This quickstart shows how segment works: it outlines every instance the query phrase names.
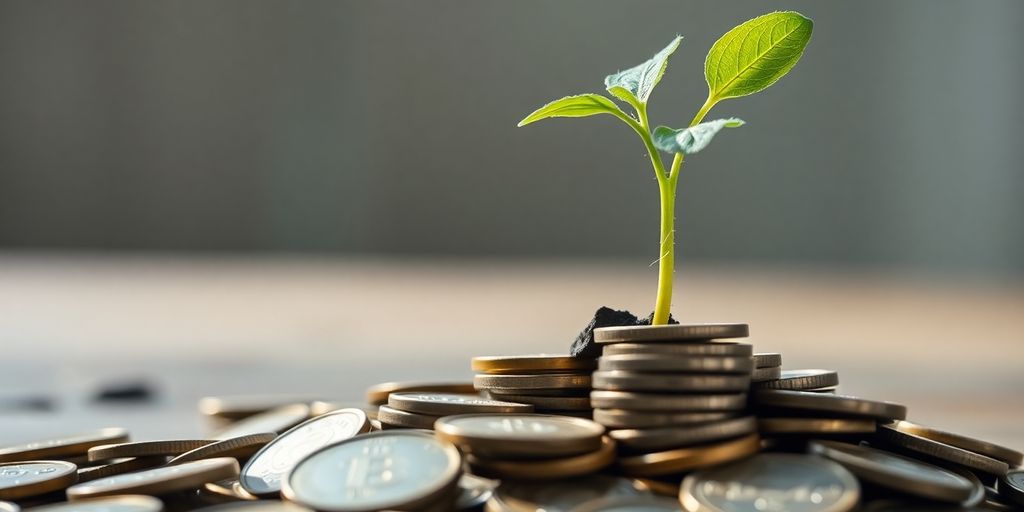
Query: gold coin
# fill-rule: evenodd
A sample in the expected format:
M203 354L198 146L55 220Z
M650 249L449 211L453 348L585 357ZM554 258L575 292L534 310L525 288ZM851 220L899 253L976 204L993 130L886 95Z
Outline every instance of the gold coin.
M256 453L265 445L278 436L274 433L265 433L261 434L254 434L213 442L181 454L169 461L167 465L173 465L185 462L220 457L229 457L237 459L246 459Z
M442 417L434 425L437 437L459 445L463 450L485 457L497 458L506 457L517 457L521 458L571 456L595 451L600 448L604 427L590 420L557 415L527 414L472 414Z
M378 411L378 420L385 426L410 428L429 429L433 429L434 423L440 416L415 413L395 409L386 405L381 405Z
M476 394L459 394L428 392L404 392L402 393L393 393L389 396L388 407L402 411L421 414L439 416L459 414L482 413L526 413L533 412L533 406L525 404L486 398Z
M91 447L106 444L127 442L129 438L127 430L119 428L106 428L95 431L64 437L35 441L22 444L0 447L0 462L70 458L85 455Z
M197 488L206 483L237 477L239 469L238 462L230 458L217 458L188 462L173 466L166 466L108 477L85 483L77 484L67 489L67 496L70 501L76 501L85 498L133 493L159 495L177 491Z
M212 440L161 440L159 441L146 441L95 446L89 449L88 456L90 461L102 461L120 458L157 456L176 456L188 451L210 444Z
M487 392L487 395L502 400L524 404L528 404L540 409L566 411L589 411L591 406L589 397L560 397L544 396L522 395L517 394L513 395L493 395Z
M366 390L366 398L368 403L374 405L387 405L388 397L391 393L400 392L428 392L465 393L472 394L477 392L472 383L460 382L387 382L372 386Z
M61 461L28 461L22 462L0 463L0 499L9 500L15 500L56 491L66 488L77 480L77 467L73 464Z
M501 460L484 458L473 454L467 455L466 460L474 474L492 478L526 480L570 478L596 472L610 465L615 460L615 442L605 435L602 439L600 448L596 451L579 455L562 458L527 461L521 460Z
M253 434L271 432L280 434L306 420L310 417L310 406L305 404L293 404L283 406L251 416L228 425L214 433L211 437L218 440L228 439Z
M674 480L671 482L648 478L636 478L633 480L637 485L637 487L647 490L659 495L678 498L680 490L680 482Z
M212 495L233 500L252 501L260 498L249 493L243 488L237 479L229 479L216 482L211 482L204 484L200 491L201 494Z
M491 374L517 374L540 373L567 373L577 371L593 371L596 367L596 362L591 359L580 358L567 355L550 355L541 354L537 355L503 356L483 356L473 358L471 364L474 371Z
M824 435L831 434L835 435L844 434L867 434L876 432L876 422L872 419L855 419L803 418L763 418L758 418L758 429L764 434L815 434Z
M277 408L282 406L301 403L307 404L313 400L307 396L287 395L275 395L271 394L263 395L243 395L212 397L204 397L199 400L198 407L200 413L206 416L231 420L238 420Z
M619 464L623 472L628 475L642 477L667 475L724 463L743 458L757 453L760 449L760 438L756 433L747 436L721 443L703 446L670 450L620 458Z
M558 374L536 375L483 375L479 374L474 377L474 385L478 389L484 389L499 388L525 390L530 389L561 389L565 388L584 389L591 387L591 374Z
M82 468L78 470L77 482L86 482L107 477L156 467L164 465L168 458L164 456L155 456L153 457L141 457L117 459L107 464L90 467Z
M164 507L163 502L155 497L144 495L120 495L87 499L72 502L65 502L30 508L34 512L106 512L110 511L129 512L161 512Z

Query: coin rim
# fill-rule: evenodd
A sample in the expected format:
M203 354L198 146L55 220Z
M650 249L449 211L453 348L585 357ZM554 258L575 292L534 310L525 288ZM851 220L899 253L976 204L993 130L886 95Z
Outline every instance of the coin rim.
M501 413L532 412L534 408L531 404L495 399L474 394L427 392L400 392L389 394L387 407L406 412L434 416L440 416L475 413ZM495 404L483 404L440 402L425 400L416 400L414 396L429 395L429 394L438 395L457 396L495 402Z
M390 393L399 392L426 392L475 393L476 390L472 382L444 381L390 381L373 385L366 389L366 401L373 406L386 405Z
M707 466L722 464L752 455L760 451L760 436L756 433L714 444L662 451L627 457L620 457L618 462L620 468L626 475L639 477L660 476L692 470Z
M797 369L793 370L781 370L779 378L756 383L753 387L762 389L798 390L817 389L835 387L839 385L839 377L838 372L832 370L820 369ZM797 372L795 371L810 372L820 372L809 375L804 375L793 377L786 377L786 372Z
M466 463L473 469L473 473L498 479L537 480L572 478L597 472L613 463L616 455L616 442L607 436L602 436L600 447L595 451L572 456L547 459L525 460L506 460L485 458L472 453L466 455Z
M88 450L93 447L108 444L127 443L130 438L129 430L118 427L107 427L73 435L25 442L13 445L0 446L0 462L10 462L59 459L87 454ZM31 444L56 441L64 439L87 436L92 434L96 435L80 442L13 451L12 449Z
M39 506L30 508L29 510L42 512L57 511L67 508L73 509L77 506L83 504L88 504L99 501L108 502L117 502L132 501L134 505L139 507L135 512L160 512L165 509L163 501L156 497L143 494L118 494L120 495L103 496L82 499L71 502L62 502Z
M525 373L531 372L548 373L560 373L576 371L590 371L595 369L596 363L591 359L562 354L532 354L528 355L496 356L479 356L471 358L471 370L488 374Z
M620 355L603 355L598 358L597 371L619 371L643 373L698 374L749 374L754 370L753 361L750 357L726 356L676 356L657 354L624 354ZM713 367L718 363L722 364L717 367Z
M446 416L437 420L434 425L435 435L460 447L465 451L489 457L498 458L505 456L522 457L552 457L577 455L598 449L605 431L604 426L589 419L558 415L533 413L535 414L473 414ZM555 439L533 438L512 438L495 435L471 435L460 431L457 422L485 417L492 417L505 420L524 416L534 420L547 420L568 423L590 430L589 434Z
M837 395L794 390L759 389L751 391L751 400L755 407L764 406L777 408L828 412L852 416L869 417L885 420L905 419L908 407L893 402L879 401L844 395ZM769 400L768 404L763 402L766 396Z
M749 374L726 374L714 373L688 374L648 373L617 371L598 371L593 373L593 386L594 390L617 391L643 391L662 392L723 394L731 392L736 393L748 390L751 382Z
M246 451L252 450L249 456L255 455L261 448L277 437L276 433L268 432L240 436L214 442L183 453L169 460L166 465L175 465L193 460L200 460L209 458L226 457L237 458L246 456Z
M803 434L812 435L817 434L821 435L830 434L869 434L877 431L877 423L874 419L866 418L819 418L785 417L772 417L758 416L758 428L762 433L778 435L783 434Z
M625 342L667 342L700 341L712 342L717 339L726 339L745 338L749 336L749 325L744 323L703 323L701 324L676 324L660 325L618 326L606 327L594 329L593 334L594 341L599 344Z
M26 461L8 462L0 463L0 469L9 466L14 466L28 464L48 464L60 466L61 472L51 475L47 479L35 482L5 487L0 487L0 500L16 500L57 491L68 488L77 482L77 466L70 462L55 460L24 460Z
M642 412L725 412L742 411L747 407L748 394L744 392L732 393L680 394L647 393L611 390L595 390L590 393L592 407L598 408L628 410Z
M1002 476L1008 472L1009 467L1006 462L964 449L927 438L898 430L890 424L880 424L876 436L886 442L908 450L958 464L996 476Z
M930 439L934 441L956 447L1005 462L1012 467L1020 466L1024 461L1024 453L990 442L960 434L944 431L905 420L895 421L896 430Z
M196 468L192 471L162 479L143 483L135 482L124 482L105 485L100 484L105 480L116 479L129 475L135 475L172 468L164 466L102 478L68 487L66 493L68 501L79 501L86 498L125 494L162 494L178 490L201 486L209 481L223 480L238 475L239 469L238 463L235 459L224 457L187 462L173 467L177 469L191 465L196 466L206 466Z
M758 420L753 416L743 416L695 426L650 428L642 429L617 429L609 431L609 435L625 448L636 451L652 450L657 451L712 443L740 437L758 432Z
M478 390L485 390L493 388L526 390L531 389L586 389L591 388L592 377L590 373L560 373L558 374L478 374L474 376L473 385Z

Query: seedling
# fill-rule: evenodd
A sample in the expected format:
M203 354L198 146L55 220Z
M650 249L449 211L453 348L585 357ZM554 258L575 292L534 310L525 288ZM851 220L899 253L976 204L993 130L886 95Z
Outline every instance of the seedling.
M661 210L658 290L652 325L668 324L672 297L675 241L674 216L677 183L685 156L696 153L707 147L715 135L724 128L735 128L745 124L741 119L731 118L703 121L709 110L722 100L750 95L765 89L785 75L798 62L811 36L813 21L796 12L773 12L750 20L728 31L710 49L705 62L705 76L709 90L707 98L687 128L675 129L661 125L651 131L646 107L651 93L664 74L670 58L683 40L679 35L649 60L635 67L605 77L605 87L611 95L632 107L636 116L628 114L606 96L590 93L565 97L547 104L529 115L517 125L522 126L550 117L584 117L599 114L611 114L626 124L637 133L646 147L659 185ZM667 171L658 149L674 157Z

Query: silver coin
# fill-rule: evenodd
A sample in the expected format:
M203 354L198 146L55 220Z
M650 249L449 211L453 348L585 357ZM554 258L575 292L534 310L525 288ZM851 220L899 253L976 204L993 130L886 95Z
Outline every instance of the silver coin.
M861 489L857 480L850 472L834 462L812 455L771 453L756 455L738 462L696 472L684 478L679 498L687 512L759 512L770 510L793 512L845 512L853 509L858 501Z
M230 424L214 433L212 438L218 440L225 440L255 434L270 432L281 433L309 418L311 414L310 407L305 404L290 404L259 413Z
M997 481L997 490L1000 495L1020 506L1024 506L1024 469L1016 469L1008 472Z
M252 501L242 501L225 503L208 507L201 508L196 512L312 512L310 509L291 503L275 500L256 500Z
M894 422L893 427L902 432L923 437L1005 462L1011 467L1015 467L1024 463L1024 453L986 441L954 433L944 431L906 421Z
M656 512L679 511L679 500L663 496L637 495L639 496L622 496L592 500L584 503L572 509L571 512Z
M804 390L824 388L837 386L839 382L838 374L834 371L819 369L801 369L797 370L783 370L778 379L763 382L759 382L752 387L764 389Z
M728 439L748 434L757 431L757 422L754 417L748 416L695 426L640 429L626 429L609 431L608 435L617 441L620 446L630 450L641 451L656 451L689 446Z
M245 464L240 473L239 482L244 490L256 496L273 496L281 490L282 481L288 472L292 470L298 462L308 455L321 448L353 437L369 431L369 421L364 412L358 409L341 409L308 420L282 434L263 447Z
M867 417L879 419L905 419L907 411L905 406L889 402L867 400L849 396L800 391L780 390L756 390L752 396L752 403L759 408L777 408L790 410L809 411L817 413L835 413L840 415L849 416Z
M747 357L713 356L697 356L677 357L657 354L631 354L629 355L611 355L603 356L598 359L598 370L611 371L616 370L638 372L673 373L750 373L753 368L753 360Z
M779 353L756 353L752 355L755 364L755 368L782 367L782 355Z
M498 485L499 481L483 478L475 475L467 474L463 474L459 480L458 487L458 494L456 498L455 508L460 511L466 511L477 510L485 504L493 495L494 490Z
M161 495L198 487L205 483L236 477L239 471L238 462L234 459L223 457L187 462L173 466L166 466L107 477L69 487L66 492L68 499L74 501L96 497L129 494Z
M289 500L319 511L349 512L388 509L409 509L433 503L454 489L461 474L461 457L455 446L424 433L407 431L385 431L363 435L322 448L299 462L289 474L282 489L282 495Z
M974 489L970 481L957 474L936 466L888 452L869 447L829 441L813 441L811 445L811 451L838 462L862 479L892 490L911 494L927 499L951 503L960 503L970 498Z
M591 405L596 408L621 409L637 411L664 411L677 413L686 412L725 411L743 410L747 404L747 397L746 393L681 395L648 393L638 393L618 391L594 390L591 394Z
M474 414L443 417L436 422L435 429L438 437L457 444L466 451L491 458L514 457L522 458L537 457L551 458L576 455L596 451L601 447L601 438L605 430L603 426L590 420L559 415L525 414Z
M593 388L604 390L639 391L657 391L683 393L705 393L738 392L747 390L750 384L750 375L688 374L648 374L618 371L595 371L593 375Z
M508 402L485 398L477 395L427 392L390 393L388 400L388 407L407 412L438 416L475 413L528 413L533 411L533 406L529 404Z
M708 341L725 338L741 338L749 336L749 329L747 324L697 324L685 325L679 324L648 326L630 326L598 328L594 330L594 341L599 344L608 343L631 342L649 342Z
M593 409L593 420L610 428L636 429L681 426L692 426L720 421L735 417L734 413L726 412L661 413L657 412L642 412L617 409Z
M603 346L602 356L645 354L665 355L682 357L689 356L718 356L751 357L753 353L753 345L733 342L718 341L714 343L616 343Z
M876 437L883 442L914 452L957 464L982 472L997 476L1005 475L1009 468L1005 462L950 445L898 430L894 424L879 425Z
M512 402L523 404L530 404L539 412L543 410L576 411L590 411L591 408L589 396L579 397L560 397L544 396L522 395L492 395L495 397ZM488 391L484 393L491 395Z
M32 512L161 512L164 507L162 501L154 497L146 495L119 495L81 500L73 502L67 502L31 508Z
M0 499L8 500L15 500L27 497L40 495L66 488L73 483L77 477L77 466L71 463L60 461L28 461L24 462L14 462L0 463Z
M755 368L751 373L751 383L760 383L779 379L782 375L781 367L768 367L766 368Z
M644 491L639 491L630 479L600 475L547 482L502 481L494 493L492 500L488 503L487 510L497 512L568 512L580 504L596 499L620 496L652 495Z

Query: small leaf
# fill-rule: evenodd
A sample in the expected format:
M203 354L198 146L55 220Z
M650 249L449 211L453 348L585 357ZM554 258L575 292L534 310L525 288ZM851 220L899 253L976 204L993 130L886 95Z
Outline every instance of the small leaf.
M680 129L674 129L664 126L658 126L653 133L653 143L660 150L670 154L680 153L687 154L694 154L707 147L716 134L724 128L736 128L746 123L742 120L737 118L727 118L701 123L688 128Z
M813 21L796 12L773 12L750 20L734 28L721 37L709 51L705 64L705 74L709 89L709 98L714 102L724 99L745 96L764 90L782 77L797 63L811 37Z
M612 114L618 116L626 116L616 104L606 97L596 94L590 93L565 97L551 102L538 109L519 122L517 126L521 127L539 120L554 117L584 117L604 113Z
M683 36L676 36L669 45L660 51L649 60L635 67L605 77L605 86L610 93L630 104L646 104L652 91L662 77L666 69L669 59L679 46Z

